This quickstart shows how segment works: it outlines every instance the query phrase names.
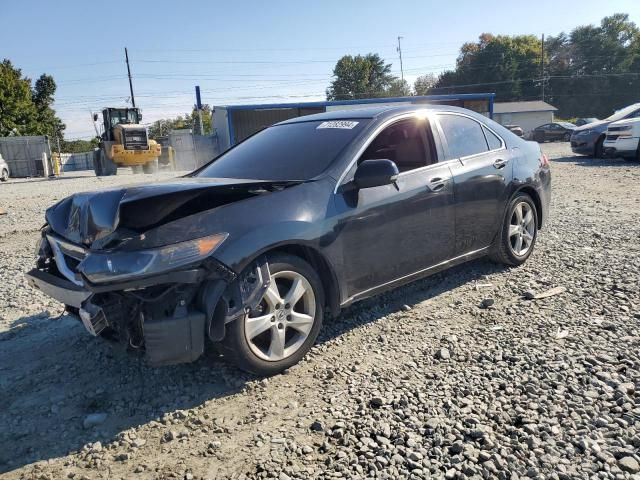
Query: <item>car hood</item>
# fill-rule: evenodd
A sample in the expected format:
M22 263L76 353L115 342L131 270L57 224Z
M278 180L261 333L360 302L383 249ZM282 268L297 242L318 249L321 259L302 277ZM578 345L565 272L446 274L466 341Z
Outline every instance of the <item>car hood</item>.
M103 248L114 239L113 235L118 228L135 236L145 231L176 219L243 200L253 196L267 194L302 182L299 181L269 181L248 179L202 178L191 177L151 184L143 184L92 192L77 193L62 200L48 209L45 214L47 223L55 233L74 243L86 245L93 249Z
M616 126L620 126L637 124L640 123L640 118L628 118L630 119L625 119L613 122L609 125L609 127Z
M607 126L612 122L605 120L599 120L573 129L573 132L578 133L582 131L590 130L594 130L602 132L606 131Z

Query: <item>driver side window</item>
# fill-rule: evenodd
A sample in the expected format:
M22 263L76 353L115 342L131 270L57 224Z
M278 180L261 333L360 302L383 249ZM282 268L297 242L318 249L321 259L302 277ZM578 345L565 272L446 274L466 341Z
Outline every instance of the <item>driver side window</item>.
M365 160L386 159L393 161L397 166L400 173L409 171L429 165L437 162L434 145L427 119L414 119L400 120L386 128L376 137L359 158L358 164Z

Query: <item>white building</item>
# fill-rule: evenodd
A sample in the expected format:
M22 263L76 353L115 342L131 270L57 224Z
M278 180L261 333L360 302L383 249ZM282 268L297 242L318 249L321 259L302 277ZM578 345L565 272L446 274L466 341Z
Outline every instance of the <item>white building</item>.
M554 121L554 113L558 109L543 101L523 101L519 102L494 102L494 120L503 125L519 125L524 131L525 135L538 126Z

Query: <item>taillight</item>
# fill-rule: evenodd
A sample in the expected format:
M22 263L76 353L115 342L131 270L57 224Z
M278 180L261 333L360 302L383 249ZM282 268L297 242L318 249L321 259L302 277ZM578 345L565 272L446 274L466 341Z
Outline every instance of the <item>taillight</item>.
M547 155L543 153L540 160L541 162L541 166L545 167L549 167L550 165L549 159L548 159Z

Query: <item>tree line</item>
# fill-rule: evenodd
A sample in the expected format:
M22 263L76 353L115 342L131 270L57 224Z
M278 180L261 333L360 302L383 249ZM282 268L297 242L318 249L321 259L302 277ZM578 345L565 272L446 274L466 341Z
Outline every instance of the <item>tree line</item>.
M21 70L13 65L8 59L4 59L0 65L0 136L46 135L62 137L65 127L64 123L57 117L52 107L56 88L56 84L52 76L43 73L32 86L32 80L23 75Z
M337 100L414 95L495 92L497 101L540 100L544 89L544 99L558 108L561 116L591 116L604 117L623 106L640 101L640 30L627 14L616 14L602 19L599 25L576 26L569 34L563 33L546 39L543 50L542 39L531 35L504 36L482 33L477 42L463 43L454 69L445 71L439 75L428 74L418 77L412 87L391 74L391 65L374 53L354 56L348 55L341 58L334 68L332 81L326 92L327 100Z

